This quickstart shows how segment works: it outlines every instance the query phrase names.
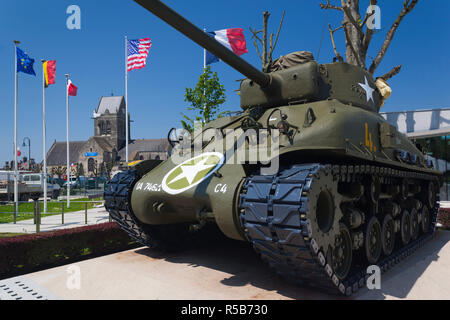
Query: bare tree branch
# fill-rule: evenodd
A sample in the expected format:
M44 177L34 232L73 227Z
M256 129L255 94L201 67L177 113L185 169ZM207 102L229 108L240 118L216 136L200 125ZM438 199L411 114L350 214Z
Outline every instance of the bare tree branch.
M256 42L256 38L262 45L263 41L257 36L259 35L257 34L262 32L262 30L257 30L259 31L253 30L250 28L251 33L253 34L252 39L253 39L254 37Z
M266 12L263 12L263 56L262 66L263 64L263 71L265 72L267 71L268 61L267 41L267 27L270 14L268 11L264 11Z
M272 57L272 54L276 46L278 41L279 35L284 19L285 14L285 10L284 9L280 23L275 40L275 42L272 48L272 44L269 52L269 56L271 60ZM273 34L271 34L271 41L272 43L272 38Z
M364 33L361 26L360 26L354 18L349 7L346 4L344 7L343 5L343 10L349 22L354 26L358 33L361 39L364 37Z
M368 49L374 33L374 30L371 28L367 28L366 33L363 39L362 44L362 58L365 60L367 56ZM370 0L370 5L377 5L378 1L379 0ZM366 18L368 19L369 17L367 14ZM372 15L375 13L373 12L370 14Z
M401 22L406 15L413 10L419 0L405 0L402 10L396 20L387 34L384 42L380 50L369 69L369 72L374 73L374 72L381 62L389 47Z
M255 38L254 43L254 45L257 51L257 53L261 60L263 59L263 57L259 50L258 44L257 43Z
M336 6L330 4L329 0L327 0L327 4L320 4L321 9L332 9L336 10L343 11L342 7Z
M272 61L272 57L273 45L273 38L274 34L272 32L270 35L269 48L268 59L268 63L269 65Z
M364 26L367 22L369 18L375 14L375 11L370 12L372 13L366 14L366 15L362 23L361 24L361 28L365 27Z
M252 30L251 27L249 28L252 34L253 34L252 39L254 39L254 45L256 49L257 53L261 60L263 59L263 57L259 49L257 42L257 39L261 44L263 43L262 40L258 37L258 33L262 32L262 30L258 30L258 32L256 29Z
M347 41L359 66L362 67L364 67L364 65L359 54L356 51L353 45L347 30L346 26L349 22L347 22L347 21L343 23L343 27Z
M402 67L402 65L400 65L393 68L393 69L384 75L378 78L381 78L386 81L388 80L399 73Z
M273 40L274 34L272 33L270 34L269 49L269 59L270 61L272 50L273 52Z
M335 53L336 58L339 62L343 62L343 58L342 57L337 50L334 39L334 32L338 31L340 29L344 27L340 27L334 30L331 28L331 24L329 24L329 29L331 41L332 41L333 49Z

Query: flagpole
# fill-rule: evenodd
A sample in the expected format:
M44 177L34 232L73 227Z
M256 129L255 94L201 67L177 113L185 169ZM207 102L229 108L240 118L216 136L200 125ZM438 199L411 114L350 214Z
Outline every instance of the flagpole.
M203 73L205 72L206 66L206 49L203 49L204 53L203 62ZM205 97L206 94L206 88L204 88L204 92L203 93ZM204 117L203 122L206 122L206 117L204 113ZM206 108L206 104L205 102L204 109L203 111L205 112ZM206 28L204 28L204 32L206 33Z
M203 69L207 68L206 67L206 49L203 49L204 54L203 61ZM204 28L204 32L206 33L206 28Z
M17 47L20 43L20 41L14 40L15 48L15 61L14 65L15 71L15 92L14 115L14 201L15 205L14 222L16 222L17 215L18 209L18 165L17 150L17 117L18 95L18 84L17 61Z
M128 120L128 96L127 89L128 75L127 64L128 60L127 43L127 36L125 36L125 91L126 115L126 125L125 123L126 131L126 163L128 164L129 159L128 156L128 148L129 134L129 130L128 125L129 127Z
M67 126L66 137L67 161L66 166L67 164L66 176L67 174L67 208L70 208L70 170L69 155L70 157L69 148L69 101L68 88L68 84L69 74L65 74L66 80L66 128Z
M45 74L43 71L43 125L43 161L44 191L43 189L44 197L44 213L48 212L47 211L47 173L46 152L46 114L45 93ZM41 61L43 64L47 61L43 59Z

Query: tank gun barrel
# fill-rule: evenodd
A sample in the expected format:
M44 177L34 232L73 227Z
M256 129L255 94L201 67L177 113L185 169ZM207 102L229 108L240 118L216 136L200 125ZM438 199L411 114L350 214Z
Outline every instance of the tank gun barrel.
M210 52L256 83L262 88L270 87L271 79L270 75L263 73L218 42L196 26L159 0L133 0L137 3L167 23L190 39Z

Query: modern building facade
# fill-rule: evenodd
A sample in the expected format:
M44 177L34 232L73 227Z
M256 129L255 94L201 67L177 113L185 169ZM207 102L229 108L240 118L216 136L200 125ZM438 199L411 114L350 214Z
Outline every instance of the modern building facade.
M442 108L440 109L419 110L409 111L380 113L386 120L413 141L426 153L428 158L433 161L433 166L444 174L444 183L441 192L441 200L450 201L450 150L449 146L450 140L450 108Z

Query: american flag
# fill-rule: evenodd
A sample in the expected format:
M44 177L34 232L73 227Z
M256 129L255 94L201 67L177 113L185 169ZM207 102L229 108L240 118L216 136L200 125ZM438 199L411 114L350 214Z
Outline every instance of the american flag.
M146 60L149 53L149 50L152 44L150 38L143 38L145 39L133 40L127 40L127 70L128 72L135 69L139 69L144 68L146 64Z

